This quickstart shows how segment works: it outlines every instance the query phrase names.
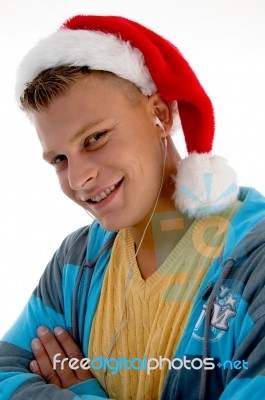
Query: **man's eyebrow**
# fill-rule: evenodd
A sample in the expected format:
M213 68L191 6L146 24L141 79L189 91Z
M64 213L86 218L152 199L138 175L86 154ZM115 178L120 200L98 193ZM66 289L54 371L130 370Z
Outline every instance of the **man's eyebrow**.
M104 118L99 118L91 121L76 132L71 138L69 142L71 144L73 143L87 131L87 130L92 128L100 123L104 121ZM42 156L44 160L48 161L48 160L54 156L54 151L46 151L48 152L44 152Z
M87 130L92 128L100 123L104 121L104 118L100 118L93 120L89 122L89 123L84 126L73 135L69 142L69 143L73 143L75 141L84 134Z

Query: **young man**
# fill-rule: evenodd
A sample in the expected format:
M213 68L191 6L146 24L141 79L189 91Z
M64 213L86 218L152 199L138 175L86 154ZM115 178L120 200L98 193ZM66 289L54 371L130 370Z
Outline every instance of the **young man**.
M55 168L63 192L96 219L91 226L82 228L67 237L50 262L20 318L2 340L0 350L1 362L0 387L1 399L165 399L259 399L264 393L264 279L265 199L253 189L237 188L235 175L222 158L211 154L214 131L214 117L211 103L190 67L176 48L166 40L137 23L118 17L76 16L66 22L60 30L41 42L27 54L18 71L17 94L22 108L34 124L43 149L43 158ZM170 135L173 126L179 118L190 155L181 161Z

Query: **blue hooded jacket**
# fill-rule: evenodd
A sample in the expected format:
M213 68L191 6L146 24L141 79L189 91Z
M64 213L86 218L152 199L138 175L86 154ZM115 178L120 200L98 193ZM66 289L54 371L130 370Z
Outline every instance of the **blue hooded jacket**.
M185 367L170 369L166 378L161 399L220 400L237 399L243 400L262 399L265 393L265 265L265 198L253 189L241 188L239 198L243 203L230 222L222 254L210 267L202 283L193 305L187 325L174 357L178 363L185 361ZM90 227L86 226L69 235L54 255L44 272L39 283L24 310L14 325L5 335L0 343L0 400L33 400L92 400L109 398L95 378L65 389L47 383L40 377L29 372L29 364L34 358L31 348L31 340L36 337L36 331L39 326L45 325L52 330L59 325L70 332L85 354L88 347L92 322L99 299L102 285L116 234L103 230L96 221Z

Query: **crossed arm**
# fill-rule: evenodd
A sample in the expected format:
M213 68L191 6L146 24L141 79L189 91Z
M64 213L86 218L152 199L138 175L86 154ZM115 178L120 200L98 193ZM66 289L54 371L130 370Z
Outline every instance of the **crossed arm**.
M31 343L33 353L36 359L30 362L30 371L45 379L47 383L54 384L61 388L65 389L69 387L80 383L89 379L93 378L92 373L88 370L80 368L74 370L69 367L68 362L60 363L56 363L56 369L53 363L53 359L56 354L61 353L60 360L67 358L76 358L80 362L83 357L82 353L69 333L64 329L60 327L55 327L53 334L46 326L40 326L37 331L38 337L33 339Z

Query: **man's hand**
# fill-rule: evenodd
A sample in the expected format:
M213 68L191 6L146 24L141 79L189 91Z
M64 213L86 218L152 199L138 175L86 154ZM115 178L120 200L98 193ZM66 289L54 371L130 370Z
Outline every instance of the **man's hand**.
M83 355L71 336L67 331L60 327L56 327L53 334L46 326L42 326L37 329L38 338L33 339L31 343L33 352L36 359L30 363L30 371L44 378L48 383L55 384L62 388L67 388L94 377L90 371L91 370L82 369L80 365L78 369L71 369L67 360L63 363L58 361L66 358L70 359L75 358L80 361L83 357ZM56 357L56 366L54 362L54 356L59 353L62 355Z

